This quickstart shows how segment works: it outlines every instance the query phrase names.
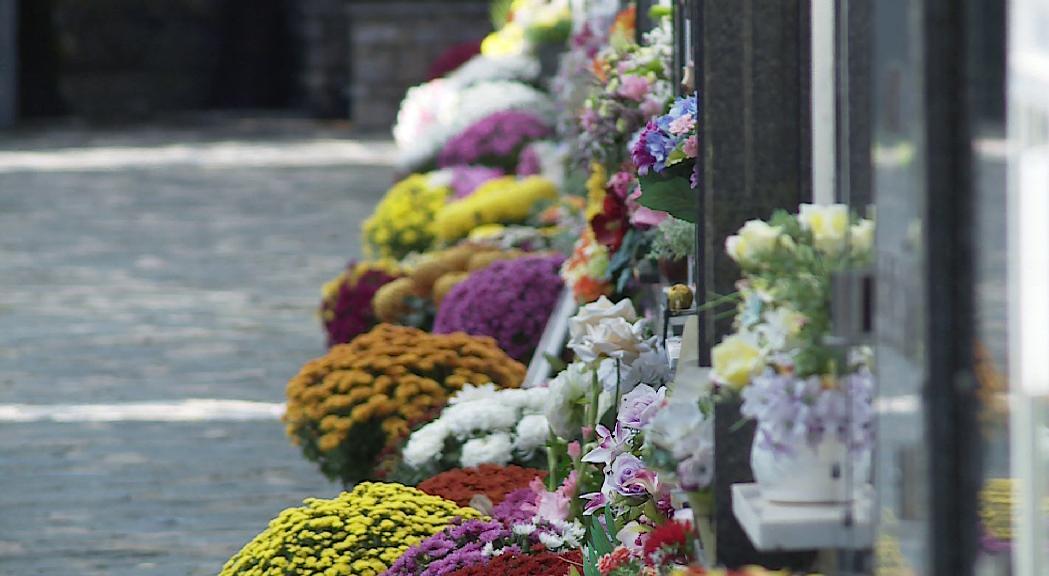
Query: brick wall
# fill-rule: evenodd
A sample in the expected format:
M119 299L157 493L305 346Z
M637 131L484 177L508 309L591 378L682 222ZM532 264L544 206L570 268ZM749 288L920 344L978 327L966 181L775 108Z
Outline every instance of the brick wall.
M357 127L370 130L386 130L394 123L400 99L409 87L425 80L431 63L444 50L458 43L480 40L491 29L487 2L451 2L429 1L399 2L355 2L348 3L350 66L349 98L351 119Z

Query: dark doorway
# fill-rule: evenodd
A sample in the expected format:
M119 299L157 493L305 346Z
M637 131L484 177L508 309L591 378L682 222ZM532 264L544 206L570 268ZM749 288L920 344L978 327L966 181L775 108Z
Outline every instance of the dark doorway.
M283 109L291 106L294 94L294 64L296 60L289 0L103 0L24 0L19 3L19 80L20 118L69 115L95 120L122 122L147 119L164 113L191 110L244 109Z

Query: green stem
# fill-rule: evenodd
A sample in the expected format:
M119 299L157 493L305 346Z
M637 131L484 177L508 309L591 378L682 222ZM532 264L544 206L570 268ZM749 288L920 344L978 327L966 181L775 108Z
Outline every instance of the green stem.
M703 563L705 567L710 568L716 565L717 554L716 541L716 534L713 528L712 518L714 511L713 493L710 489L697 492L689 492L688 496L693 513L693 517L703 553Z

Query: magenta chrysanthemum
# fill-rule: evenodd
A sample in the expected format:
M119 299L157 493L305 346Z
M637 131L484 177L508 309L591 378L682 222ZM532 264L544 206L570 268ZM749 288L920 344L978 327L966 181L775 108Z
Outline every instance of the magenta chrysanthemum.
M521 150L531 142L549 136L552 132L551 126L541 118L528 112L512 110L492 114L471 125L445 145L438 158L438 166L443 167L467 164L477 164L498 167L510 172L516 168Z
M533 352L545 327L550 312L554 307L563 286L559 271L563 259L560 255L550 256L529 256L508 261L497 262L486 268L472 274L448 293L442 302L434 324L434 333L448 333L460 331L475 335L486 335L495 338L502 349L513 358L524 361L528 360Z
M495 547L501 549L512 538L512 532L498 521L474 520L455 523L436 535L426 539L409 548L382 576L444 576L461 568L485 563L487 559L483 551L486 545L490 543ZM510 545L505 551L512 553L521 551L517 546Z
M379 288L397 278L382 267L368 268L367 264L359 265L352 263L348 266L347 274L340 279L336 293L322 302L321 313L329 346L350 342L357 336L369 330L376 325L377 320L372 307L372 301Z

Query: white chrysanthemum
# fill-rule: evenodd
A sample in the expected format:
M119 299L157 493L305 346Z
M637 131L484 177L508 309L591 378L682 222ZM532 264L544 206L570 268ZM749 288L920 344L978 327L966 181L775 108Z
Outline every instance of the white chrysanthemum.
M448 432L443 423L438 420L424 426L412 434L402 452L403 459L407 465L414 467L420 467L440 456L442 452Z
M539 540L547 549L556 550L562 547L565 543L563 538L555 534L548 532L543 532L539 534Z
M510 462L512 458L512 442L509 434L501 431L487 436L469 440L463 444L461 452L460 463L463 467L474 467L484 464L493 464L504 465Z
M447 78L461 88L467 87L478 83L505 80L530 82L538 79L541 69L540 64L537 59L526 55L504 56L488 56L479 54L469 60L450 74Z
M494 397L499 391L493 383L489 383L481 385L476 385L468 384L454 394L449 400L449 405L475 401Z
M548 437L549 425L545 416L541 414L525 415L516 426L516 435L514 447L517 453L524 455L530 455L536 450L544 446Z
M476 122L496 112L515 110L525 111L535 114L550 123L554 120L555 108L551 99L538 89L520 82L500 80L479 83L461 90L455 90L447 94L442 93L439 103L426 108L425 119L429 120L431 112L436 115L436 120L427 124L427 129L418 133L415 140L402 142L401 137L396 136L400 153L399 162L405 169L423 164L434 157L449 140ZM398 115L398 124L402 123Z
M441 416L441 420L450 433L461 440L477 432L512 430L518 419L518 412L516 408L493 399L485 399L476 401L457 404L447 408Z
M545 443L548 429L545 419L541 414L550 392L545 388L527 389L496 389L491 383L479 386L468 385L455 394L437 419L419 429L410 436L404 451L405 463L414 468L421 468L440 459L448 441L463 443L463 465L481 455L465 456L466 444L473 442L471 450L480 450L482 444L473 441L479 436L490 438L497 434L503 434L509 443L505 451L511 460L515 452L527 458ZM507 463L501 454L496 460L487 460L494 463Z

